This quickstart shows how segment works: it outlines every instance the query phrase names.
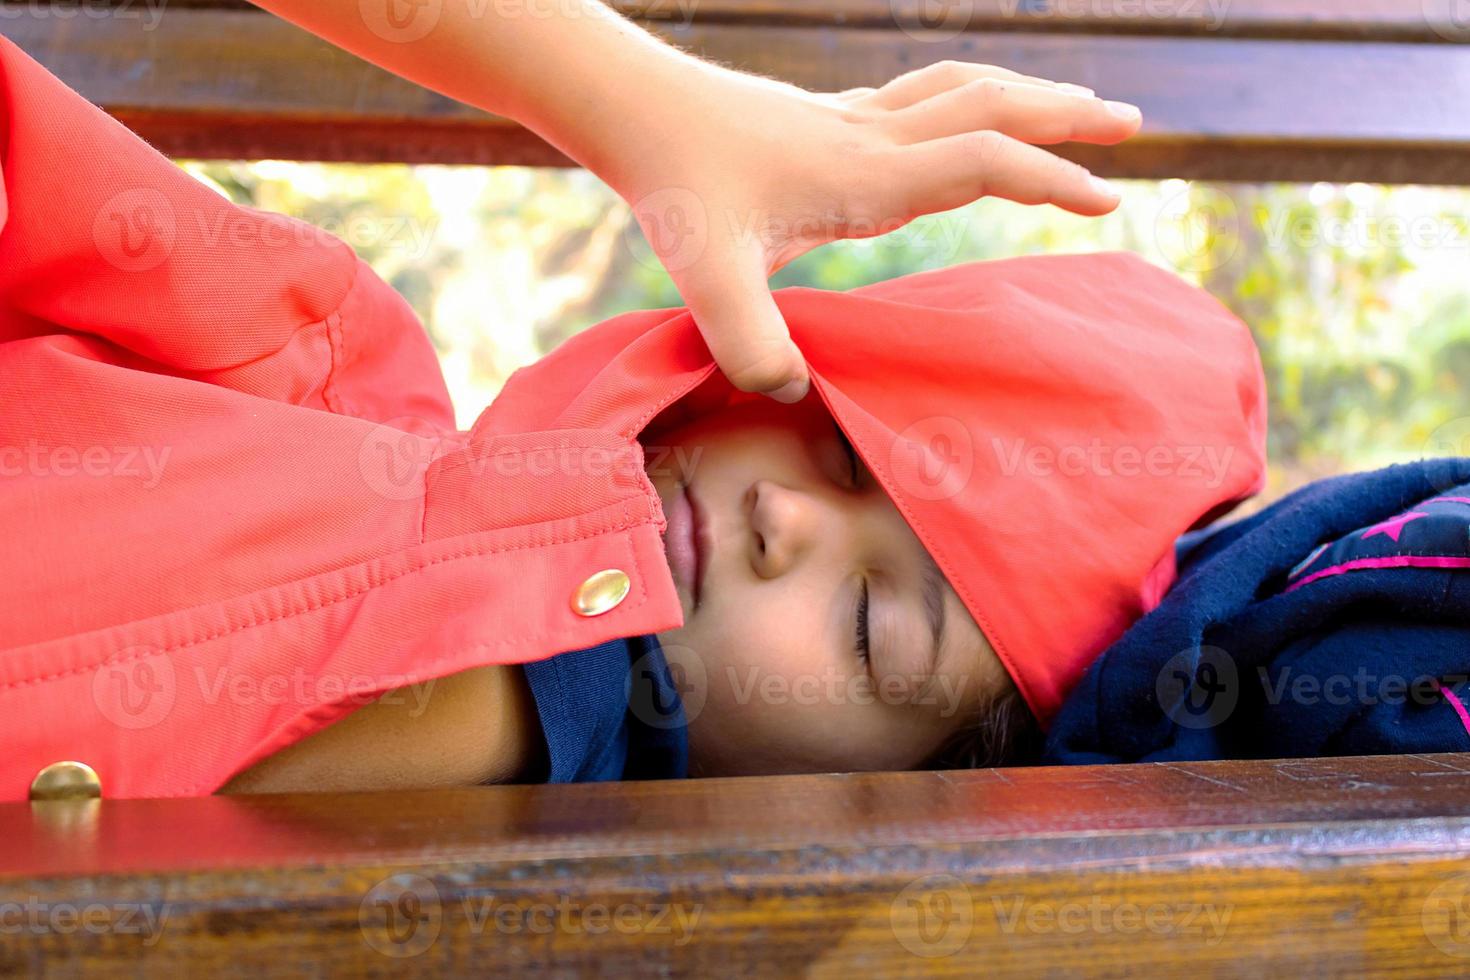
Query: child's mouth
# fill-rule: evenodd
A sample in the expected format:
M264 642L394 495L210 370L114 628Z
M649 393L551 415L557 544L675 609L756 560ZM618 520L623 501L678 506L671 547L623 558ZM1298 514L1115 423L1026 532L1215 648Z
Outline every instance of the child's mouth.
M668 524L665 536L665 545L671 569L676 577L689 591L696 609L699 605L702 593L702 582L708 557L709 543L703 510L693 495L692 487L680 483L677 496L670 503L667 515Z

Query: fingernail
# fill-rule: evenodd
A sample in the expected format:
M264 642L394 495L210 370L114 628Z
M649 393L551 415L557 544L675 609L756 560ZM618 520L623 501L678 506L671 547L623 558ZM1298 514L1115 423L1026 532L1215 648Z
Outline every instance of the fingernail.
M1132 121L1141 118L1141 111L1137 106L1123 102L1113 101L1105 101L1105 104L1111 113L1120 118Z
M1097 192L1108 197L1120 197L1119 191L1111 184L1106 180L1093 174L1089 179L1090 186Z
M1081 95L1092 97L1096 95L1095 90L1083 86L1071 83L1059 83L1058 88L1062 90Z
M793 404L802 400L808 393L810 386L809 377L791 381L777 389L766 394L774 400L785 404Z

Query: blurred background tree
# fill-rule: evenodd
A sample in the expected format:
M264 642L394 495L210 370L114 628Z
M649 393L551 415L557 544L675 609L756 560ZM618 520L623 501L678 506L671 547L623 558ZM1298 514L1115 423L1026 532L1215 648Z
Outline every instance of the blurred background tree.
M1250 323L1261 349L1270 392L1271 497L1316 477L1432 455L1470 452L1470 190L1423 187L1209 184L1123 181L1124 204L1106 219L1088 219L991 200L919 220L884 237L829 245L797 260L775 276L772 284L842 289L954 263L1035 253L1128 249L1205 287ZM185 169L233 200L305 219L345 240L413 303L438 348L462 428L469 425L516 367L533 361L579 330L628 309L683 305L620 198L585 170L184 161Z

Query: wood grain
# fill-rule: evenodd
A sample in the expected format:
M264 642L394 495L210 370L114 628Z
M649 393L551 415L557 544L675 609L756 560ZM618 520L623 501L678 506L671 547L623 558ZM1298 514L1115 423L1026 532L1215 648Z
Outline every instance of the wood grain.
M896 28L919 30L959 26L971 32L1005 31L1275 38L1306 40L1367 40L1421 43L1452 43L1470 40L1470 18L1451 0L1126 0L950 0L946 3L927 0L603 0L623 15L643 20L689 23L835 27L887 30ZM247 0L167 0L170 8L254 10ZM499 0L532 9L549 6L552 0ZM144 4L147 0L107 0L115 6Z
M1470 91L1470 45L1022 33L965 32L941 41L922 41L901 31L666 22L659 26L673 42L718 60L822 91L877 84L920 65L948 58L1004 64L1025 72L1076 81L1143 107L1148 121L1143 135L1116 148L1070 147L1065 153L1110 176L1263 180L1373 180L1398 183L1470 183L1470 117L1462 110ZM0 27L55 73L169 154L179 156L548 165L570 164L562 154L519 126L425 91L331 47L290 25L260 13L223 9L166 9L150 30L141 7L136 19L20 17Z
M805 970L824 975L922 971L971 976L1192 972L1198 975L1341 974L1373 969L1408 976L1462 975L1470 961L1470 756L1433 756L490 788L432 792L0 806L0 910L26 926L3 937L0 970L40 963L62 973L293 972L308 961L319 974L401 971L438 975L546 969L561 975L619 970L683 976ZM90 909L98 929L63 932L47 916L63 908Z

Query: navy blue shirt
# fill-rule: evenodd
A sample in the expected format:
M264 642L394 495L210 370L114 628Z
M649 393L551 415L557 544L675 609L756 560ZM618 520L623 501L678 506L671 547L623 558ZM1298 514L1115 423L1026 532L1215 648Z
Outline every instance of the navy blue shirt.
M550 765L548 783L679 778L687 776L687 726L682 704L667 662L655 635L613 640L595 647L566 653L523 666L539 716Z
M1057 764L1470 751L1470 459L1439 459L1316 482L1246 519L1180 540L1180 577L1164 600L1095 661L1050 727L1044 761Z

